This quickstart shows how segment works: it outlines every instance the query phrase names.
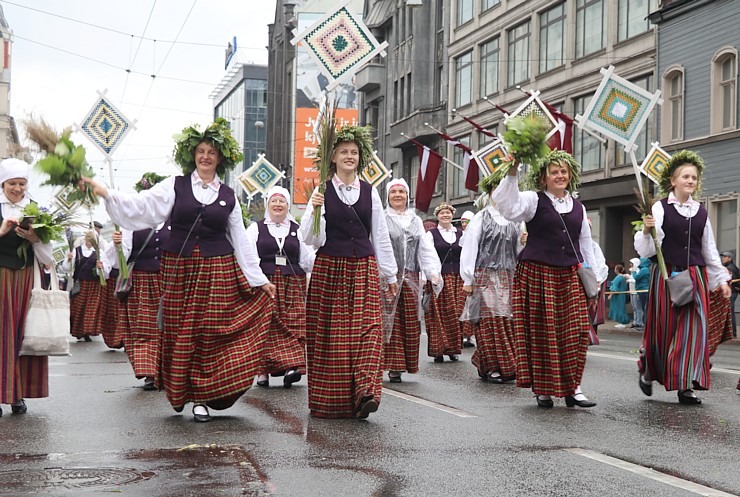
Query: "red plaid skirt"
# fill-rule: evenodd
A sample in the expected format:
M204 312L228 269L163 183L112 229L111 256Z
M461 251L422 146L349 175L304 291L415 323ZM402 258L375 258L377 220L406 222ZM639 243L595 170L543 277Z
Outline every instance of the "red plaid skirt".
M382 383L382 365L383 343L382 314L377 266L374 256L362 259L336 257L319 254L316 258L312 272L306 306L307 314L306 340L308 372L308 396L311 415L324 418L352 418L358 410L363 397L372 396L380 402Z
M516 364L514 356L514 333L512 319L507 317L499 316L489 316L485 313L481 320L476 333L476 349L471 359L472 363L481 375L485 375L490 372L499 372L501 376L514 378L516 371Z
M161 335L156 322L159 303L162 292L159 273L139 271L134 270L132 274L133 281L131 293L128 298L122 306L120 330L122 330L124 347L134 372L136 378L156 377L159 356Z
M408 282L404 282L400 289L401 294L398 299L395 313L392 333L389 341L384 347L384 370L414 373L418 372L421 327L419 319L419 301L418 290ZM404 276L418 282L419 275L409 273ZM419 283L414 283L417 288Z
M81 279L80 284L80 292L70 299L70 329L72 337L81 338L85 335L95 336L101 334L102 330L103 306L103 292L105 288L101 287L99 279L85 281Z
M516 361L517 387L532 388L535 394L550 395L562 397L572 394L581 381L585 363L591 324L588 312L586 297L574 267L555 267L531 261L521 261L517 265L513 298L514 346Z
M428 356L433 357L444 355L456 355L461 353L463 330L463 323L459 321L464 305L466 297L462 290L463 284L461 277L457 274L443 274L444 286L438 298L433 293L430 282L427 291L432 291L432 296L430 300L430 312L425 315L426 332L428 336Z
M270 277L271 282L276 286L277 292L275 303L275 311L270 322L269 330L262 354L263 361L262 374L271 374L278 376L290 369L295 369L305 375L305 345L306 313L305 302L307 287L306 276L282 275L278 266L275 274Z
M106 287L103 287L101 292L102 334L105 343L109 348L118 349L123 347L123 335L121 327L123 308L121 301L114 296L118 272L116 268L108 279Z
M163 304L164 325L158 378L173 408L179 412L187 402L204 403L215 409L229 408L251 386L261 367L260 352L263 348L273 308L273 301L263 290L250 288L233 254L203 258L197 245L191 256L187 257L164 252L161 269L164 295Z
M48 397L48 356L19 356L24 330L25 322L33 284L33 267L17 270L0 267L0 404L9 404L20 399Z
M723 297L719 288L709 293L709 300L708 333L708 341L709 355L712 356L720 344L733 338L732 319L732 313L730 300Z

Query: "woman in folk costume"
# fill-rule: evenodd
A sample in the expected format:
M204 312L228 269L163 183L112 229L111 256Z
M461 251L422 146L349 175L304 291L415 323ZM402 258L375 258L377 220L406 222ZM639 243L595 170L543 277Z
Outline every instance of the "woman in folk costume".
M3 159L0 163L0 355L0 404L10 404L12 413L23 414L28 411L24 399L48 397L48 356L19 356L34 278L33 265L37 259L42 264L54 265L51 243L42 244L32 227L22 228L19 223L23 217L22 211L32 200L28 190L31 167L19 159ZM22 245L26 245L25 258L17 252Z
M550 408L554 406L553 397L565 397L566 406L592 407L596 406L580 390L591 326L588 308L594 301L589 302L577 273L580 263L592 267L594 263L591 235L584 205L570 195L579 183L579 163L569 154L562 151L551 151L540 163L531 165L527 177L527 184L538 191L519 192L516 166L512 166L492 196L500 213L512 222L527 222L528 237L526 245L520 254L514 280L513 303L513 314L517 368L517 387L533 389L539 407Z
M306 305L307 317L307 333L306 337L310 412L313 416L327 418L366 418L378 409L382 385L383 336L380 279L388 283L388 291L394 296L397 292L396 266L380 197L371 185L359 179L359 174L372 158L372 139L368 127L344 126L337 131L331 156L331 178L326 182L324 194L314 191L301 222L301 234L305 242L317 249ZM321 215L319 236L313 232L314 218Z
M275 288L262 274L254 245L247 243L240 205L233 189L221 181L227 170L233 168L243 157L226 121L220 117L202 132L196 125L186 128L176 136L175 161L182 167L184 175L168 178L146 191L128 194L108 189L90 179L83 180L105 201L106 209L114 222L129 230L151 229L169 219L171 227L169 239L162 246L163 255L161 261L163 326L157 380L175 411L181 412L187 403L192 402L195 422L206 422L211 419L208 408L217 410L229 408L250 388L261 366L260 354L266 334Z
M592 239L593 265L591 269L594 271L599 287L599 291L594 304L589 305L589 314L591 322L591 332L589 336L589 345L599 345L599 340L597 334L599 325L604 324L607 312L606 299L606 281L608 277L609 269L604 257L603 252L597 242ZM588 220L589 228L592 229L592 224L590 218Z
M290 195L287 189L275 185L266 195L266 210L264 219L251 223L247 229L247 241L256 247L260 260L260 266L262 271L276 287L276 295L274 309L267 337L261 352L263 363L257 382L258 386L269 386L269 376L283 376L283 388L289 388L305 374L305 348L306 314L305 304L307 285L307 273L311 272L315 253L298 236L299 226L290 214Z
M652 205L652 214L644 217L644 229L636 233L634 239L635 248L642 257L654 257L657 251L649 228L655 228L668 275L686 270L690 272L693 287L694 301L682 306L674 306L657 264L653 264L641 355L638 365L640 371L639 386L645 395L652 396L652 381L659 381L667 391L677 391L679 403L694 405L702 403L693 390L707 390L710 386L708 328L708 319L711 311L709 293L716 289L720 290L722 298L729 299L732 292L728 284L729 276L720 259L706 209L695 198L699 192L704 163L696 153L684 150L674 154L662 170L659 185L662 193L668 196Z
M463 329L463 322L459 321L465 302L465 296L462 290L463 284L460 274L460 256L461 250L460 241L463 231L454 227L452 221L456 208L446 202L436 206L434 213L438 220L437 227L429 231L425 235L434 246L441 264L441 271L444 283L441 293L432 292L429 312L425 315L426 332L428 336L428 355L434 358L434 362L439 363L444 362L444 355L448 356L451 362L457 361L461 352Z
M103 280L107 279L111 269L107 259L102 254L98 254L95 246L99 247L97 233L93 230L88 230L84 236L83 242L69 254L65 266L72 268L73 280L79 283L79 292L70 296L70 334L78 340L92 341L92 336L100 335L103 328L104 288L101 284L100 271L104 276Z
M160 272L164 244L169 240L170 230L169 223L164 222L154 227L134 231L123 229L123 249L129 263L135 262L130 275L132 282L131 290L128 297L122 301L122 308L119 319L119 328L122 333L123 344L136 378L144 380L142 388L149 391L156 390L157 367L160 354L160 343L161 333L157 325L157 312L163 288ZM149 189L166 178L155 173L145 173L140 181L133 186L139 192Z
M477 332L479 324L472 321L465 321L463 324L463 331L462 346L465 348L475 347L475 343L473 339ZM460 242L461 247L464 244L465 232L469 224L475 215L472 211L467 210L460 216L460 226L463 232Z
M119 262L117 248L121 246L126 256L130 249L122 246L123 239L122 230L113 231L112 238L112 243L107 243L105 247L101 246L100 250L106 266L111 267L106 286L102 288L101 295L101 326L104 343L111 349L119 349L123 347L123 331L120 327L120 319L122 315L123 309L121 301L115 297L115 289L117 280L119 273Z
M442 285L440 261L430 241L426 236L422 221L409 206L409 186L403 178L390 180L386 187L387 197L386 220L397 266L397 276L400 290L396 302L395 310L392 317L392 330L386 340L384 351L384 370L389 371L389 381L394 382L401 382L402 372L414 373L418 372L418 365L421 329L419 308L420 298L420 273L422 272L435 288Z
M476 214L466 229L460 260L460 273L463 280L463 292L470 298L479 299L479 324L475 334L477 347L471 359L478 372L479 377L492 383L502 384L516 378L511 297L517 255L521 248L521 225L507 220L498 211L495 204L489 201L488 205ZM482 187L488 196L503 178L494 174L483 180Z

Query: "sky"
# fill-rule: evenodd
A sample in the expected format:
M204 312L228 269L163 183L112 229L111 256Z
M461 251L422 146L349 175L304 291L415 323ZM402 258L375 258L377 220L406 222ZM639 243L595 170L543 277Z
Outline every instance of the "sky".
M23 121L31 116L41 117L58 130L81 123L103 91L110 100L135 126L112 154L114 186L123 191L133 191L133 185L144 172L153 171L162 174L178 174L178 168L169 160L173 147L172 135L195 122L205 126L213 120L213 102L209 96L225 75L224 62L226 45L236 35L238 51L232 62L267 64L268 26L274 19L276 0L131 0L114 2L95 0L0 0L4 13L14 37L12 52L10 110L20 128L21 137L25 139ZM110 184L109 169L104 157L84 134L75 131L71 140L86 147L88 160L98 177ZM48 196L48 189L40 189L34 177L38 197Z

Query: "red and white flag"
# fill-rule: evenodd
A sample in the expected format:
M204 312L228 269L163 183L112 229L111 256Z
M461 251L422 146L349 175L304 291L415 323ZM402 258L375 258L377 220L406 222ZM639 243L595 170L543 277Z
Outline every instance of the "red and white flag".
M409 140L417 146L420 161L420 165L415 194L415 208L421 211L427 213L434 193L443 158L442 156L416 140L409 138Z
M573 154L573 130L574 120L551 105L544 101L542 101L543 104L555 119L557 122L557 130L548 140L548 146L553 150L562 150L570 154Z
M477 164L472 158L472 149L459 141L443 133L437 133L442 138L449 144L463 151L463 162L462 166L465 179L465 185L466 189L478 193L479 175Z

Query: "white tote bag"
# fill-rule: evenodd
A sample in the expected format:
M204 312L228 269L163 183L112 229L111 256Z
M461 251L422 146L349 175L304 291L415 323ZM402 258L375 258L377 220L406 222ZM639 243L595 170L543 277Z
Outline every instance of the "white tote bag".
M27 315L20 355L35 356L69 356L70 316L68 291L59 290L57 274L52 266L50 290L43 290L41 283L41 276L38 262L34 259L34 282Z

